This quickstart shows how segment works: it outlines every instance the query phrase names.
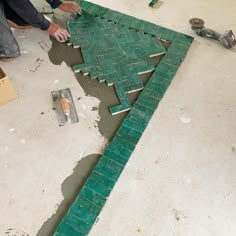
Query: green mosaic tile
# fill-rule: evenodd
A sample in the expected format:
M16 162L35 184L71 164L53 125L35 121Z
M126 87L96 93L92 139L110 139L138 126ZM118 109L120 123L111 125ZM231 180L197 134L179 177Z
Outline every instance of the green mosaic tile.
M102 208L96 204L83 197L79 195L76 199L74 203L72 205L70 209L70 211L76 214L76 212L79 216L78 212L79 214L79 209L82 208L88 211L89 213L97 216L101 210Z
M67 235L74 236L84 236L84 234L75 230L75 229L68 225L62 222L61 222L58 227L57 230L56 234L55 232L53 236L69 236Z
M65 236L65 234L59 233L57 232L52 235L54 236ZM72 228L72 230L73 230L73 229Z
M116 135L124 140L126 140L128 143L137 144L137 143L139 140L142 134L143 133L138 132L135 130L131 128L124 125L122 125L117 132L117 134ZM145 120L144 122L147 124L148 122ZM133 109L132 110L133 112Z
M95 4L83 1L82 0L81 5L83 9L91 14L94 14L98 16L105 17L106 15L106 18L112 20L116 21L116 14L122 14L123 16L118 22L129 27L133 27L138 30L145 30L145 32L152 34L159 37L160 38L171 41L172 40L176 37L177 33L177 32L168 29L163 27L158 26L154 24L129 16L125 15L121 13L104 8L100 6L96 5L96 9L94 6ZM182 38L191 43L193 39L191 36L187 36L183 34L179 33L178 33ZM105 11L105 14L102 12Z
M139 101L138 101L135 103L134 108L136 108L136 109L144 111L146 113L151 117L153 114L157 106L155 103L155 105L151 104L148 104L144 102L141 100Z
M150 95L144 94L146 93L141 93L141 95L139 97L137 102L141 104L143 103L151 106L153 104L155 107L156 105L157 104L158 104L160 100L158 97L153 97L155 98L148 96ZM155 111L155 108L152 108L152 110L154 109Z
M99 173L95 171L93 171L90 176L89 179L91 179L95 182L101 185L106 187L111 190L111 188L112 190L115 184L115 181L109 178L108 178L100 173Z
M103 74L98 76L98 80L101 82L105 82L106 80L106 82L110 79L114 77L116 77L116 73L106 73L108 74Z
M129 112L128 116L130 119L130 120L135 122L136 123L143 123L145 126L146 127L152 115L152 112L147 112L141 108L136 106L132 108L131 112ZM145 90L146 92L146 88L142 93L142 95ZM139 98L137 101L137 105L139 100ZM138 136L138 133L137 134Z
M104 13L103 17L107 18L105 19L110 19L110 20L114 19L114 12L112 11L107 11L105 15ZM100 14L100 13L99 12L99 14Z
M128 161L128 159L126 159L118 155L119 154L115 154L109 157L105 155L103 155L104 157L111 160L115 162L123 167L125 166Z
M144 131L145 127L144 126L140 126L140 125L134 122L127 117L123 123L122 124L126 125L124 126L129 126L130 127L138 132L142 133Z
M113 145L124 148L125 149L130 150L132 152L134 149L136 145L136 142L127 142L129 141L125 140L125 136L124 138L118 137L120 136L115 136L110 144L110 147L114 146Z
M157 94L157 98L159 98L161 100L164 94L164 93L163 89L159 88L159 85L154 84L154 85L149 83L149 84L146 85L145 90L152 91L150 92L155 92ZM140 107L139 109L141 109Z
M128 99L126 96L125 91L120 87L114 87L116 88L116 92L121 103L122 104L129 104Z
M131 78L136 78L136 79L140 78L136 75L139 73L146 71L151 71L155 69L154 65L150 64L151 60L151 59L148 58L144 61L140 62L134 61L130 61L128 65L127 63L127 66L130 72L128 76ZM131 75L135 75L135 77L133 76ZM138 81L140 81L139 79ZM136 50L135 51L136 53Z
M176 38L173 42L173 44L171 44L169 49L171 48L176 50L176 52L178 48L186 51L186 49L187 51L189 47L189 43L179 39L176 37ZM180 53L179 51L178 53Z
M80 218L76 215L71 212L69 213L71 214L67 214L67 215L62 221L62 225L71 227L72 228L76 231L78 235L86 235L90 231L91 225L87 224Z
M91 189L92 190L101 196L105 198L108 197L109 193L110 195L110 189L98 183L91 178L89 178L86 182L84 186L87 188Z
M81 51L85 62L83 65L75 65L74 68L75 72L81 72L84 74L89 74L92 79L98 78L102 82L106 81L107 85L117 85L117 88L121 86L126 93L143 89L143 85L141 79L137 74L147 71L153 71L155 68L149 56L166 52L158 39L153 39L150 35L140 38L136 30L125 27L120 27L120 24L115 24L94 16L85 12L68 26L73 25L72 31L76 30L76 34L72 34L70 41L73 45L73 40L81 47ZM131 107L126 98L125 100L122 96L118 98L122 104L109 108L113 115L114 114L129 110ZM126 21L130 21L134 26L139 25L141 21L132 17L126 16L121 19ZM121 13L106 11L105 17L120 16ZM101 22L106 23L106 29L101 28ZM89 11L93 12L96 8L93 6ZM92 22L87 22L90 17ZM75 26L75 21L78 26L77 29ZM80 35L83 35L81 41L80 40Z
M179 67L182 61L180 57L179 58L177 57L178 58L171 56L167 55L163 58L162 62L167 64L170 65L174 66Z
M97 219L97 215L92 213L85 209L81 207L75 207L77 208L70 209L68 213L69 214L73 213L74 214L78 216L87 224L92 225L95 221Z
M127 93L131 91L138 91L143 89L144 87L142 81L141 83L141 80L139 84L135 84L124 86L121 87L127 92Z
M124 166L127 162L129 158L130 157L126 157L120 154L113 152L111 148L110 148L106 150L103 155L104 156L118 163L122 166Z
M187 53L189 46L189 45L182 42L178 42L178 40L175 40L173 44L173 45L170 46L167 54L168 54L169 57L180 57L178 58L183 59Z
M106 200L107 199L98 194L94 191L88 188L87 189L86 183L80 192L80 195L86 199L87 199L101 207L105 204Z
M122 147L113 146L112 148L109 144L109 147L105 150L104 155L107 155L107 152L110 151L111 151L121 156L128 158L131 156L132 153L133 152Z
M99 16L104 17L106 13L110 11L108 8L100 8L99 12Z
M182 34L183 33L178 33L176 39L177 40L182 41L180 42L185 42L186 43L190 46L194 39L194 38L188 35Z
M145 88L146 88L153 91L157 92L159 94L158 97L160 99L162 98L167 88L167 86L166 85L162 83L157 81L158 82L154 81L150 81L146 86Z
M164 84L168 87L169 86L171 82L173 77L170 76L160 71L156 70L155 73L155 75L154 75L159 82L159 83L163 83ZM158 96L157 93L156 96ZM153 95L154 97L154 94Z
M145 129L145 126L146 128L148 122L147 122L143 119L141 118L143 117L138 116L134 113L129 113L128 117L127 115L127 120L131 121L132 122L137 126L139 126L140 129ZM133 107L134 111L136 109L137 111L137 108ZM135 130L138 132L139 132L141 131L137 131L137 129L135 126ZM132 128L134 129L133 126ZM137 105L137 102L136 103Z
M158 92L162 95L168 87L169 84L167 84L163 83L159 77L160 73L159 75L159 72L154 71L157 73L154 73L151 80L149 81L148 82L146 86L147 86L148 89L150 84L150 86L158 87L160 88L157 88L156 92Z
M128 77L122 73L122 72L118 70L118 69L117 67L117 72L113 74L113 76L106 79L106 83L109 85L113 85L113 84L117 85L118 83L123 84L127 84L128 80ZM120 101L123 98L119 98ZM119 94L118 91L117 94Z
M129 110L130 110L132 106L130 104L127 97L126 96L124 89L121 87L114 87L116 88L116 92L119 99L122 105L114 106L110 108L109 108L111 113L114 114ZM126 79L125 82L127 81Z
M109 107L109 111L114 115L118 114L118 113L130 110L132 107L130 104L123 104L121 105L114 106L110 108Z
M148 37L152 37L148 34L144 34L146 33L143 31L138 31L137 34L140 40L146 39Z
M110 159L106 158L103 155L102 157L96 166L94 170L114 180L116 180L119 178L121 171L122 173L123 167L120 165L119 165L115 162Z
M84 59L84 64L73 66L74 71L89 74L92 78L96 78L101 82L105 82L109 85L114 84L120 104L110 108L111 112L115 114L127 109L131 109L93 171L80 192L78 196L57 228L54 236L83 236L87 235L94 224L108 197L131 155L157 107L177 71L189 48L193 40L191 37L139 19L119 13L92 3L78 0L81 4L83 11L82 16L74 20L69 21L68 25L72 36L69 42L76 46L80 46ZM137 100L131 108L125 93L137 90L143 90ZM152 76L144 87L144 86L138 74L144 71L151 71L154 70ZM155 69L149 56L155 54L166 54ZM160 38L172 42L168 49L167 54L159 40Z
M84 9L88 10L95 15L99 14L100 10L102 9L99 5L93 4L89 4L89 7L83 8ZM109 10L108 12L110 12Z
M151 107L153 106L152 110L155 110L157 105L159 104L160 100L158 97L151 97L148 95L144 93L143 93L139 96L138 103L142 104L146 104L146 106Z
M155 98L160 100L160 99L159 97L158 99L159 93L155 91L149 90L145 87L145 89L141 92L143 93L151 97L151 98Z
M177 32L170 30L167 29L163 27L161 27L158 32L159 35L161 35L161 38L168 41L173 41L177 35Z
M179 48L179 50L175 49L168 51L167 55L168 55L169 58L175 58L175 59L180 61L182 62L185 57L185 56L187 52L186 50Z
M112 82L115 84L115 88L118 89L122 89L125 93L130 91L133 90L141 88L139 87L143 88L143 84L141 80L140 80L138 76L130 76L128 75L122 78L125 78L120 81L121 80L117 80L117 82ZM131 88L127 89L127 83L129 87L130 86L133 86L131 90ZM118 99L121 101L122 99L123 98Z
M159 0L152 0L149 4L150 7L154 7L155 5L158 1Z
M134 115L132 116L127 117L129 120L130 121L134 123L141 128L145 129L147 125L144 121L143 123L141 118Z
M171 77L170 78L170 79L173 78L173 77L176 73L178 69L178 67L168 64L167 64L163 61L161 61L158 66L156 70L154 73L155 75L155 72L159 71L160 72L162 72Z
M121 20L123 18L123 14L118 12L113 12L112 16L112 20L116 22L120 22L118 21Z

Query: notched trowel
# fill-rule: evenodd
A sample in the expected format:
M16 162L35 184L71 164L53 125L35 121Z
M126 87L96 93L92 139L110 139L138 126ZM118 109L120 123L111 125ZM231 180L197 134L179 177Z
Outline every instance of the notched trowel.
M75 107L71 93L70 89L68 88L66 89L64 89L52 92L52 96L56 112L59 125L59 126L63 126L67 124L70 124L75 123L79 121Z

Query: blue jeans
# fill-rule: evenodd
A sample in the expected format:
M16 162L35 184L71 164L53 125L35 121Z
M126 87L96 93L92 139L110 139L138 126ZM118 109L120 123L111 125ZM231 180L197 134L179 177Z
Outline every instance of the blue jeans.
M18 25L22 26L26 26L27 24L24 20L15 13L7 4L7 0L2 0L4 1L0 1L0 59L6 59L15 58L19 56L20 56L20 51L19 46L7 22L7 20L11 20L12 21Z

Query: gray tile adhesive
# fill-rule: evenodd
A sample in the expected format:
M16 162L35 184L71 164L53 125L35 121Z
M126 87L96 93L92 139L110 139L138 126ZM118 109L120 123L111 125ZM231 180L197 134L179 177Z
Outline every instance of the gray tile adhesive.
M98 98L101 102L98 108L91 108L91 110L98 109L99 115L101 118L98 124L99 130L103 136L109 140L111 140L127 114L127 111L116 115L112 115L109 111L108 108L115 105L120 104L113 86L107 86L107 84L99 82L97 79L92 79L88 76L84 76L80 73L76 73L75 76L80 85L84 90L86 95ZM82 53L81 55L80 49L76 49L71 46L68 46L64 43L60 43L53 39L52 40L52 47L48 54L50 59L52 63L56 65L60 65L64 61L67 65L71 67L76 64L80 64L83 63ZM136 100L140 93L141 92L136 92L128 94L129 101L133 104ZM141 77L144 83L151 77L151 73L143 74ZM160 58L156 58L154 64L158 63ZM81 99L79 98L73 98L76 99Z
M91 107L91 110L97 110L101 119L98 121L97 126L101 134L109 141L111 141L116 132L129 112L123 112L114 116L110 113L108 108L119 103L116 93L113 87L109 86L105 83L101 83L96 79L92 79L88 76L84 76L79 73L74 74L76 80L77 80L87 96L95 97L101 101L99 107ZM66 179L62 184L62 192L64 199L57 209L56 213L47 220L38 231L37 236L51 236L78 194L92 171L94 167L100 158L100 154L93 154L83 158L79 161L74 169L73 174ZM60 43L52 38L52 46L48 53L49 58L52 63L59 66L63 61L70 67L76 64L83 63L83 58L80 49L76 49L71 46L68 46L64 43ZM135 92L128 94L128 98L131 104L133 105L141 92ZM140 76L144 84L148 81L152 74L151 72ZM153 58L154 65L157 66L163 56ZM164 47L167 49L169 45L167 42L162 42ZM73 100L80 99L80 97L74 97Z

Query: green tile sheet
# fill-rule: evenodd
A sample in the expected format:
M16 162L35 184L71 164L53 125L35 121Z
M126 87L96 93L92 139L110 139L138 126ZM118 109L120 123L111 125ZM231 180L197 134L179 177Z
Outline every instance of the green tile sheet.
M155 5L158 1L159 0L152 0L149 4L150 7L154 7Z
M121 103L109 109L112 114L116 114L125 111L130 110L131 106L126 98L126 94L134 91L142 90L144 86L138 74L146 72L154 71L155 67L150 57L156 55L164 54L167 52L156 35L150 34L149 32L159 31L160 27L126 15L110 10L102 10L105 8L86 2L82 2L81 6L85 8L83 14L75 19L68 22L68 26L71 36L70 43L76 47L80 47L84 60L84 64L76 65L73 68L75 72L80 72L85 75L89 74L92 80L97 78L100 82L106 82L109 86L114 85L119 99Z
M109 85L114 85L120 102L117 106L111 107L110 111L115 114L126 110L130 110L117 132L84 185L76 199L56 229L54 236L83 236L88 235L112 190L149 122L160 101L164 95L186 54L193 40L192 37L168 29L97 5L86 1L79 1L84 13L79 17L68 22L68 25L71 35L70 43L81 48L82 53L84 60L84 64L76 65L73 68L75 72L80 72L90 75L91 79L97 79L101 82L105 82ZM126 94L134 90L143 90L132 107L129 103ZM144 87L138 75L145 71L154 71L151 77ZM161 61L155 69L149 55L165 54ZM160 42L160 39L172 42L167 52Z

